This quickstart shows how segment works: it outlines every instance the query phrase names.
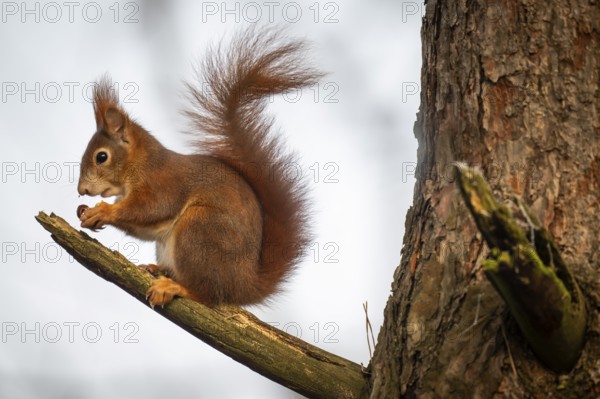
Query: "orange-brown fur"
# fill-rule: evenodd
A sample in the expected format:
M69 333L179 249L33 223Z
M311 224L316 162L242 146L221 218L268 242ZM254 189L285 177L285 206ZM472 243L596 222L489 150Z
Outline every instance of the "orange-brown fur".
M200 68L210 92L188 84L191 106L184 112L190 117L198 151L196 155L182 155L166 149L142 127L130 118L120 106L108 79L101 80L94 91L94 106L97 128L82 158L79 193L93 195L116 195L118 200L113 206L103 202L85 211L81 217L83 227L94 229L112 225L140 239L156 241L158 264L172 279L158 278L148 292L151 305L168 303L175 295L188 296L209 305L222 303L243 304L259 303L275 292L299 259L300 251L308 242L306 189L302 182L286 179L285 168L296 158L282 153L280 141L271 135L271 121L263 115L267 96L316 83L320 74L303 66L304 46L301 41L284 41L277 31L257 31L251 28L236 36L228 51L211 51Z

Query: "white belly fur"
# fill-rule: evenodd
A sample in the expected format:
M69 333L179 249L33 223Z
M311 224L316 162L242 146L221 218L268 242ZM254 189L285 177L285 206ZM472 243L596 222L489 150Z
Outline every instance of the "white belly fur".
M154 230L154 238L156 241L156 245L157 265L164 270L171 273L173 276L177 276L177 271L175 257L175 227L179 219L187 209L189 205L185 205L175 220L163 224Z
M160 268L173 273L176 274L175 255L175 235L170 232L168 232L172 234L165 235L163 239L156 241L156 246L157 264Z

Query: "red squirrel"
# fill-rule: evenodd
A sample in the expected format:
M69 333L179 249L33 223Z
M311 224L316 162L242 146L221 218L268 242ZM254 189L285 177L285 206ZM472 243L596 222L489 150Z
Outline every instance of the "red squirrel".
M82 157L78 191L80 195L117 196L114 204L100 202L94 208L78 209L81 226L95 231L109 224L137 238L156 242L157 264L145 267L152 271L159 270L165 274L156 278L146 294L151 306L167 304L176 296L188 297L206 305L231 304L244 305L260 303L276 291L298 262L302 249L309 241L307 192L304 182L286 177L286 168L297 159L294 155L284 153L281 140L272 134L272 120L265 115L266 100L272 95L315 84L322 74L305 65L305 42L285 38L280 32L250 28L237 34L228 49L211 50L198 70L205 86L186 84L191 105L185 112L196 135L195 154L185 155L169 150L124 111L108 78L100 79L92 93L97 128Z

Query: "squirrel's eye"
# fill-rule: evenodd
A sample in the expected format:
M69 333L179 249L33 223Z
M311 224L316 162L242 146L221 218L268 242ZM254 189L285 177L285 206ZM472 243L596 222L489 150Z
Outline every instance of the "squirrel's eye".
M107 161L108 157L108 155L106 152L102 151L96 154L96 162L97 164L101 164Z

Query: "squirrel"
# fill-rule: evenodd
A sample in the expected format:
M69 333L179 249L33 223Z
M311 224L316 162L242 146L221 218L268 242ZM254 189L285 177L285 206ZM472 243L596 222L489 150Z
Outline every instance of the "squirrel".
M195 152L187 156L169 150L124 111L108 77L101 78L93 89L93 106L97 128L82 157L78 190L80 195L116 197L114 205L102 201L93 207L80 206L77 213L83 227L94 231L111 225L138 239L156 242L157 265L141 265L151 272L161 272L146 294L151 307L168 304L175 296L188 297L208 306L223 304L247 305L262 303L275 292L298 263L303 249L310 239L308 197L305 182L286 177L286 168L297 159L295 155L284 152L281 139L272 134L272 120L264 115L268 96L316 84L323 74L305 65L306 42L289 39L279 31L249 28L236 34L229 48L209 49L207 57L197 70L199 84L186 83L190 105L184 112L191 122Z

